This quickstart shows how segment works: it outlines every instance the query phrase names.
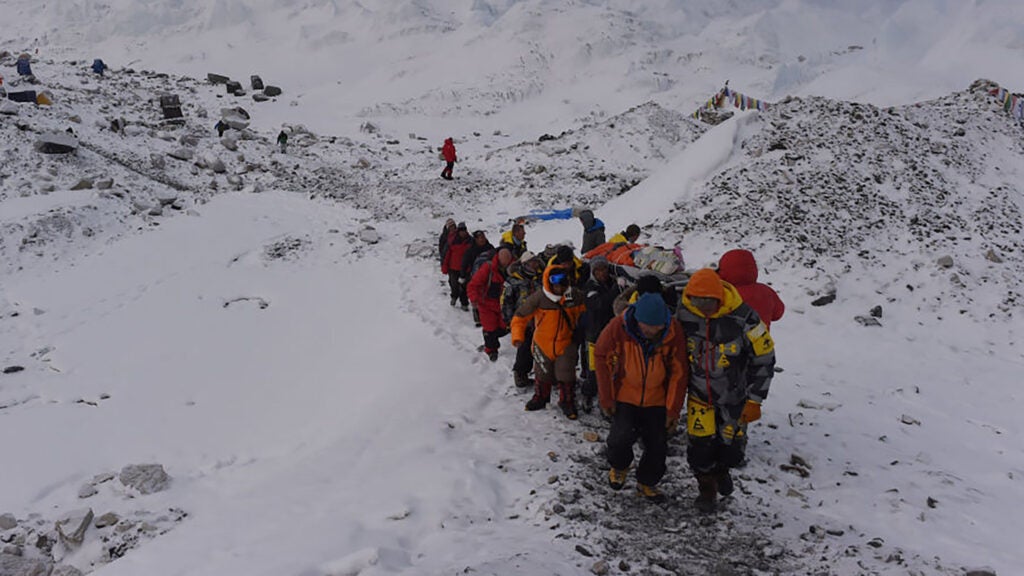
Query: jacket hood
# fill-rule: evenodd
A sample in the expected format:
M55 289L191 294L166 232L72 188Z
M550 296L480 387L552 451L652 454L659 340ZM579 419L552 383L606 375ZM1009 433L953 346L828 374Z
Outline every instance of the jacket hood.
M756 283L758 278L758 268L754 256L750 251L743 249L735 249L727 252L721 256L718 266L718 274L724 280L736 286L743 286Z
M445 144L453 144L453 139L449 137L450 138L446 138L444 141Z
M743 300L737 289L730 283L722 281L723 297L722 304L718 310L710 318L718 318L729 314L738 308L743 304ZM684 291L681 301L682 305L691 312L700 317L706 317L690 302L690 294ZM698 297L700 294L691 294Z

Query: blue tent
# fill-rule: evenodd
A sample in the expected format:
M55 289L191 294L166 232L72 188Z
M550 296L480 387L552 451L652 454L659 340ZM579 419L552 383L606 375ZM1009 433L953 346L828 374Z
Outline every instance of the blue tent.
M23 56L18 59L16 65L18 74L22 76L31 76L32 74L30 63L30 58Z
M102 75L107 68L106 64L104 63L102 59L94 59L91 69L95 73Z

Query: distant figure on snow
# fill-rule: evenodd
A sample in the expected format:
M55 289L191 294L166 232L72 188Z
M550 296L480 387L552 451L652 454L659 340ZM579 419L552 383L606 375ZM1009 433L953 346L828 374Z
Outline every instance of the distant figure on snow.
M277 137L277 144L279 145L281 153L286 153L287 144L288 136L284 130L282 130Z
M103 77L105 71L108 67L103 61L102 59L94 59L91 68L93 72Z
M33 73L31 69L30 62L31 57L28 54L22 53L17 60L16 66L17 72L19 76L33 76Z
M453 180L452 171L455 163L457 161L456 151L453 140L450 136L444 142L441 153L441 157L447 163L441 174L441 177L447 180Z
M639 226L635 224L630 224L625 230L613 236L608 242L617 244L624 243L636 243L641 233L641 230Z
M215 125L215 128L218 132L218 137L223 137L224 133L229 127L223 120L219 120Z

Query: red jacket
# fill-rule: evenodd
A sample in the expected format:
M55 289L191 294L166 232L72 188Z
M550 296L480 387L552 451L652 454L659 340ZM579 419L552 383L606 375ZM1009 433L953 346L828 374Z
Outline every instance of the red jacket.
M441 268L442 274L447 274L451 271L460 271L463 257L472 242L472 238L468 234L465 238L459 239L457 230L449 234L448 239L448 248L443 259Z
M507 328L501 310L500 298L503 291L506 278L498 263L498 257L496 253L492 260L482 265L467 285L467 293L469 300L475 304L479 312L482 329L487 332Z
M443 157L446 162L457 162L455 147L452 138L447 138L444 142L442 149L442 153Z
M768 285L757 282L758 274L757 264L751 252L741 249L736 249L726 252L720 259L717 272L721 278L735 287L745 303L755 310L768 329L772 321L778 320L783 316L785 308L784 304L776 292Z

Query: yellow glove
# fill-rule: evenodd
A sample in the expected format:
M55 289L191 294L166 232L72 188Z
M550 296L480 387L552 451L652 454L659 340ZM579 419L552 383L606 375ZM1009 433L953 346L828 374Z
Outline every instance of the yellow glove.
M741 423L748 423L758 421L761 417L761 407L760 403L753 400L747 400L744 406L740 419Z

